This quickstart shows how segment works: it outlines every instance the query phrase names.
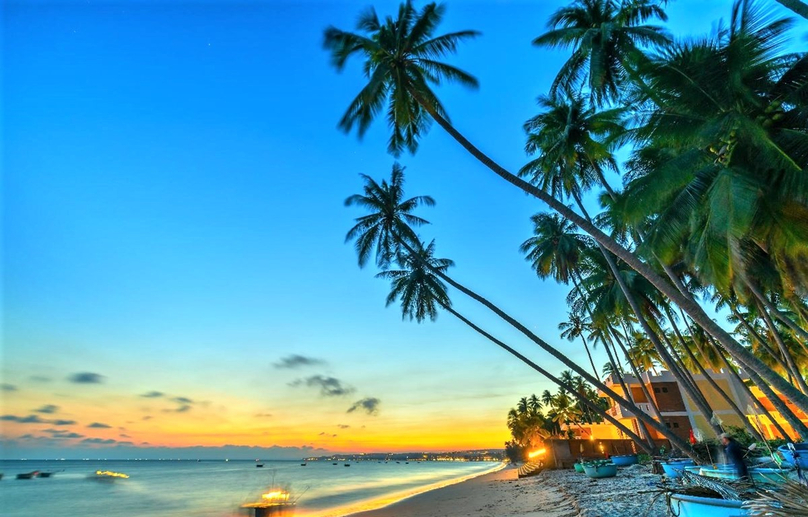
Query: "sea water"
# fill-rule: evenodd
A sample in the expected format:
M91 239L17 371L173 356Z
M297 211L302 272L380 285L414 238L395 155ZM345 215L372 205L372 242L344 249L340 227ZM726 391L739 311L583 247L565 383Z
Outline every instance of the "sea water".
M251 515L240 505L260 501L262 494L277 488L288 489L296 503L294 517L334 517L387 504L417 493L496 470L501 464L488 462L394 462L360 461L333 465L331 461L309 461L304 467L300 462L265 461L260 469L254 461L172 461L168 460L92 461L0 461L0 514L4 517L33 517L57 515L61 517L162 517L175 516L226 517ZM100 481L90 476L97 470L127 473L130 478L111 481ZM55 472L54 477L16 480L16 474L35 470Z

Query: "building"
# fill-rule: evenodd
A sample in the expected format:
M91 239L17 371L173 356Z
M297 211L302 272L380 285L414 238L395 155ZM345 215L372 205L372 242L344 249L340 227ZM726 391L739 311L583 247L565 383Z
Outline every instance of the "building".
M654 415L649 401L640 384L644 384L657 407L665 425L685 440L689 439L691 430L706 438L713 437L709 419L718 418L723 426L743 426L744 422L727 401L715 389L703 375L693 375L694 380L714 411L714 415L706 417L701 414L697 407L670 372L663 371L657 374L650 372L643 373L640 379L632 375L624 375L623 380L630 393L631 400L645 413ZM710 373L710 377L744 414L747 419L768 439L780 437L769 419L759 412L748 392L735 375L722 370ZM640 434L638 420L634 414L609 399L612 404L609 413L634 432ZM771 403L756 387L752 386L750 391L788 433L794 436L792 428L780 415ZM599 439L623 437L623 433L611 424L605 423L591 428L592 434ZM604 381L608 387L620 395L625 396L623 388L618 379L611 376ZM798 410L787 400L781 397L800 419L808 424L808 416ZM661 434L651 429L652 439L664 439Z

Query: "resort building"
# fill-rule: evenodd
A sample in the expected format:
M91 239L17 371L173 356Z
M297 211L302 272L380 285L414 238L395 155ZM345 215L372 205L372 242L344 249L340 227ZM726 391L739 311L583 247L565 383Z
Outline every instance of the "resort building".
M646 372L639 379L632 375L624 375L623 380L630 393L630 397L643 412L653 416L654 412L641 386L643 383L659 411L663 423L675 433L686 440L690 438L691 431L706 438L714 437L709 418L703 416L672 374L666 370L658 373ZM757 387L751 386L749 391L735 375L722 370L717 372L710 371L710 377L744 414L747 419L767 438L771 439L780 437L768 417L761 413L749 394L755 397L786 432L793 433L792 428ZM723 426L744 426L741 418L703 375L693 375L694 380L714 410L713 418L718 418ZM585 425L574 431L579 438L612 439L625 437L620 430L608 423L591 426ZM639 435L639 423L635 415L612 401L609 413ZM604 383L621 396L625 394L619 379L609 376ZM780 397L803 422L808 423L808 416L797 409L784 396ZM663 439L662 435L651 429L653 439ZM742 372L740 378L747 377Z

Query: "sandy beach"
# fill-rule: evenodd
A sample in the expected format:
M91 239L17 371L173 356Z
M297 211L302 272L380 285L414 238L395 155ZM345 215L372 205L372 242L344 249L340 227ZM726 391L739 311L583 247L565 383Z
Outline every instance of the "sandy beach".
M421 494L380 509L355 514L351 517L455 517L478 516L503 517L633 517L665 515L664 498L656 498L652 492L659 477L651 474L649 467L636 466L620 470L616 478L592 480L571 470L548 470L529 478L517 479L517 468L511 467L457 484Z

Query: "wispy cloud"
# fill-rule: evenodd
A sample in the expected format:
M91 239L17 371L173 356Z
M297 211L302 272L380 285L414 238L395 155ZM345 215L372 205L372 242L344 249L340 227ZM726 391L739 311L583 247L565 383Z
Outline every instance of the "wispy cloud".
M293 386L305 385L308 387L320 387L320 394L327 397L336 396L343 396L351 393L355 391L355 389L347 385L343 385L342 381L333 377L329 377L320 375L316 375L303 379L297 379L288 385Z
M62 426L73 425L77 423L77 422L73 420L57 419L55 420L50 420L46 422L53 424L52 425Z
M347 411L349 413L353 412L357 410L361 410L365 411L368 415L377 415L379 411L380 399L372 397L367 397L369 398L364 398L354 403Z
M117 443L117 440L112 439L90 438L86 438L80 441L83 443L94 444L113 444Z
M89 428L97 428L102 429L111 428L112 426L102 423L98 422L94 422L86 426Z
M172 409L166 409L162 410L163 412L168 413L183 413L188 411L193 408L192 407L192 406L188 404L184 404Z
M19 391L18 390L17 386L10 384L6 383L2 383L1 385L0 383L0 391L10 392L17 391Z
M37 415L29 415L24 417L13 415L7 415L9 414L0 416L0 420L5 421L11 421L26 424L35 424L46 423L58 426L72 425L76 424L76 421L72 420L54 419L56 420L43 419Z
M68 379L71 382L81 384L98 384L102 383L105 377L100 374L89 372L79 372L81 373L76 373L69 376Z
M293 369L310 366L326 365L326 361L321 359L313 358L295 354L282 358L278 363L274 363L274 366L279 369Z
M164 392L155 391L151 391L140 395L141 397L148 398L156 398L164 396Z
M338 424L337 427L341 429L345 429L350 428L350 425L340 424Z
M193 402L194 401L186 397L175 397L170 400L172 400L181 404L192 404Z
M39 408L34 410L36 412L46 414L52 414L57 412L59 408L60 407L52 404L46 404Z
M272 417L273 415L269 413L260 413L253 415L258 418L265 418Z

